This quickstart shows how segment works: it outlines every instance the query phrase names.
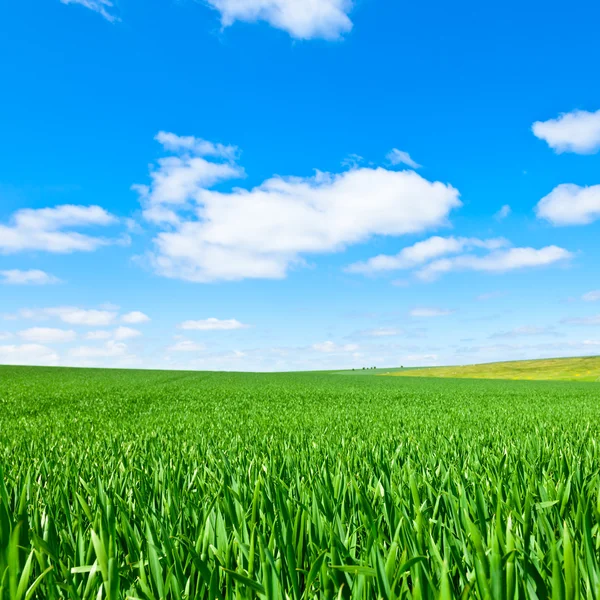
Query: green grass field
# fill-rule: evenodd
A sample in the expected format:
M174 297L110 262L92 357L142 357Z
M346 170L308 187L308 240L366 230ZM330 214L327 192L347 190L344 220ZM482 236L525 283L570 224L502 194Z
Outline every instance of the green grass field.
M325 373L289 374L243 374L0 367L0 599L85 599L351 599L598 599L600 587L600 398L597 386L576 383L342 376Z
M388 374L396 376L453 378L488 379L538 380L561 381L600 381L600 356L593 357L561 358L549 359L516 361L445 367L431 367L420 369L395 370Z

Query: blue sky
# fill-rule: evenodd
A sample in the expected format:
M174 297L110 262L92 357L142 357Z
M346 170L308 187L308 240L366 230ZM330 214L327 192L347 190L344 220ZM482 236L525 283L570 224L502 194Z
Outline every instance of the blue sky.
M600 49L595 42L600 5L587 0L565 11L563 3L407 3L382 0L150 0L52 0L29 2L8 1L0 24L1 76L0 217L0 363L165 368L268 370L446 364L600 353L600 244L600 82L596 75Z

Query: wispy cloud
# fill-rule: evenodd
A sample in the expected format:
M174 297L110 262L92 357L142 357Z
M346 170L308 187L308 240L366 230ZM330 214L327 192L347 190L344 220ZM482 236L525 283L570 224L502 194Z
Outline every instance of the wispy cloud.
M185 330L214 331L235 330L244 329L249 327L249 325L244 324L235 319L227 319L207 318L209 319L195 320L188 320L183 322L178 325L178 328Z
M42 285L55 284L60 282L60 279L43 271L34 269L30 270L23 270L13 269L0 271L1 282L5 284L16 285Z
M53 208L33 209L22 209L14 213L8 225L0 225L0 253L8 254L22 251L39 250L54 253L68 253L78 251L92 251L101 246L117 242L115 241L83 234L72 230L78 228L96 226L107 226L119 222L115 217L99 206L60 205Z
M581 299L587 302L591 302L600 301L600 290L594 290L584 294Z
M394 148L385 156L392 165L404 164L414 169L420 168L422 166L411 158L408 152L402 151Z
M108 21L112 23L119 21L119 17L111 12L115 5L109 0L60 0L62 4L78 4L98 13Z
M499 221L501 221L507 218L511 213L511 209L510 205L506 204L499 209L497 213L495 213L494 218Z

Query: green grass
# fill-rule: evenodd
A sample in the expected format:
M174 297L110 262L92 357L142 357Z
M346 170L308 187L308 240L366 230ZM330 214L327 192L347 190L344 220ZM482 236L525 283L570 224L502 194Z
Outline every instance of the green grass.
M0 367L0 599L145 599L218 598L363 599L598 599L600 586L600 405L597 386L577 383L462 380L388 377L346 377L325 373L295 374L240 374Z
M463 366L435 367L407 370L398 370L389 374L396 376L425 377L492 379L535 380L562 381L600 381L600 356L590 357L563 358L487 363Z

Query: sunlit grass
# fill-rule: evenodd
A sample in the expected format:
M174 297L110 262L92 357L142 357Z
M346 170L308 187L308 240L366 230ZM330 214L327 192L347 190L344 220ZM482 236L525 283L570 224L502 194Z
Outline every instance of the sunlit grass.
M480 381L384 377L345 377L325 373L269 375L16 368L0 368L0 599L248 599L450 599L598 598L600 586L600 448L600 407L596 385L572 383Z
M600 357L561 358L523 361L516 361L445 367L434 367L421 369L397 370L388 374L396 376L429 377L491 379L576 381L600 381Z

